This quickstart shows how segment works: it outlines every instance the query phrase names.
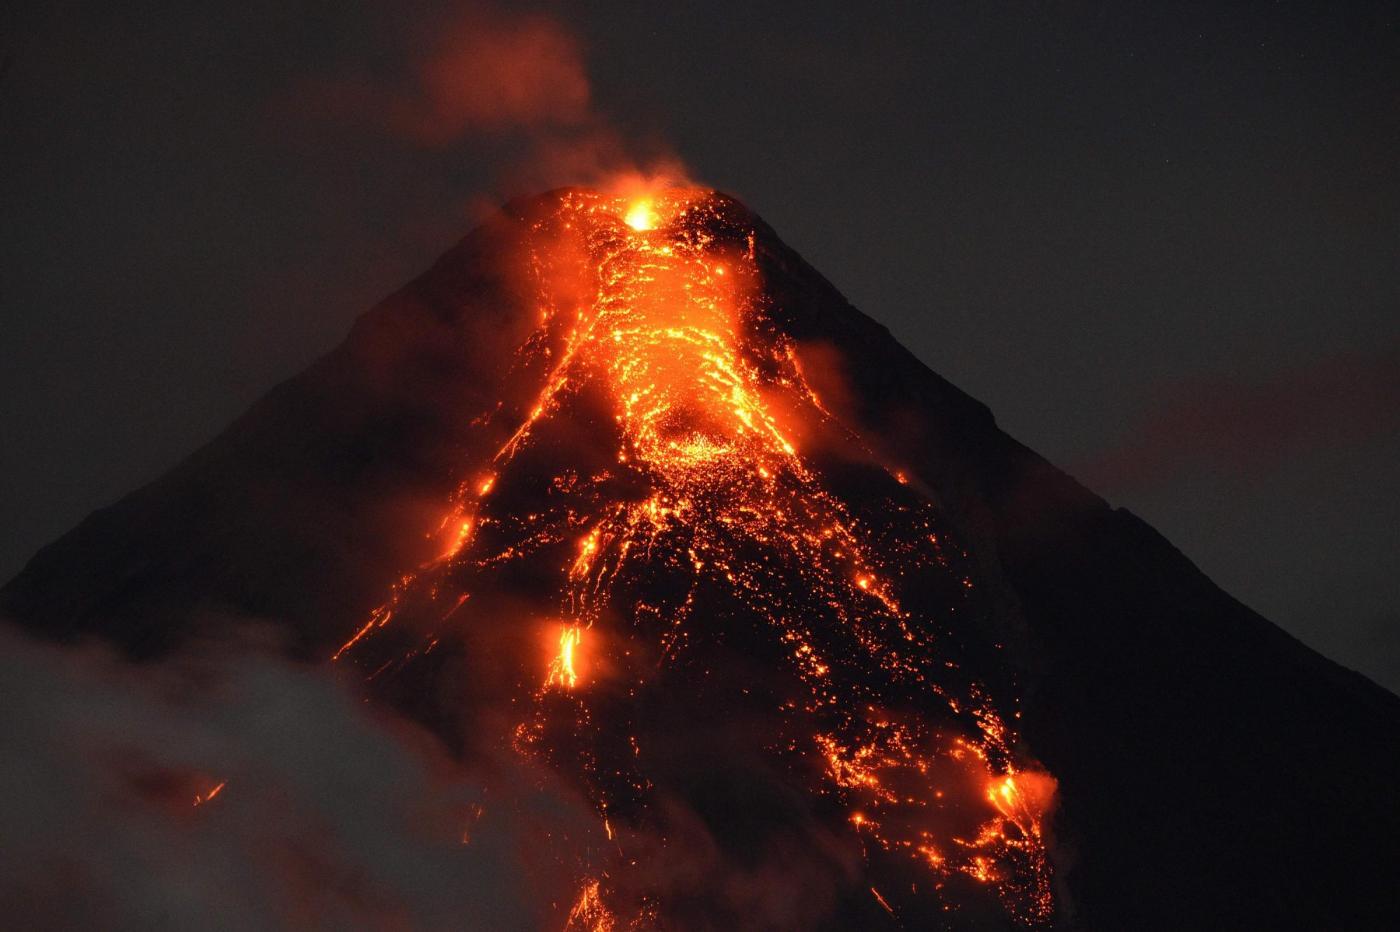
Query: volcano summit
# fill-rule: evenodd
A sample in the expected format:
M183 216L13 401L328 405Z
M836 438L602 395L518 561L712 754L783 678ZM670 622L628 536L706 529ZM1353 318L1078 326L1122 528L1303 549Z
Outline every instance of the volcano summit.
M1400 925L1390 873L1400 812L1390 787L1400 759L1400 699L1308 650L1216 588L1150 527L1108 505L998 430L988 410L922 366L734 200L706 189L670 188L622 195L569 189L509 204L412 284L364 316L343 346L269 396L186 463L46 547L3 592L0 610L50 639L97 635L144 659L167 653L219 617L269 618L285 628L289 653L351 671L367 696L428 726L461 760L511 754L585 802L592 824L562 824L548 837L549 859L573 884L550 916L557 928L1325 928Z

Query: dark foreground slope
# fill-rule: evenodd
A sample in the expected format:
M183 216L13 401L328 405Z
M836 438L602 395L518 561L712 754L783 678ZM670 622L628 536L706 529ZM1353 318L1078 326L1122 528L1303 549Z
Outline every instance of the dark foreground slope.
M1400 699L1311 651L1219 590L1171 545L1133 515L1110 506L999 430L987 409L924 367L755 219L757 256L778 325L811 350L813 380L828 382L827 396L879 451L929 488L969 547L1003 614L1027 631L1030 678L1022 729L1032 751L1060 781L1055 857L1068 924L1091 928L1400 928L1400 898L1392 888L1400 815L1392 785L1400 765ZM139 656L158 655L194 627L228 618L266 618L283 626L294 654L327 657L405 568L428 556L422 529L459 480L461 452L481 445L472 417L496 403L511 349L524 337L530 295L514 258L534 201L518 203L473 233L418 280L361 318L343 346L269 395L221 436L158 481L95 515L41 553L0 592L0 611L49 638L100 634Z

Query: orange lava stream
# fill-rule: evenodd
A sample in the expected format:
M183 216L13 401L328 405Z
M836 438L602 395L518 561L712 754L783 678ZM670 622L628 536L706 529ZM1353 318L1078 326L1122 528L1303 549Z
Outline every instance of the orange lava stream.
M581 629L573 625L567 625L562 630L559 637L559 652L552 665L546 683L548 685L571 689L577 686L579 677L575 664L575 657L580 648L582 636Z
M560 627L514 744L525 754L545 756L561 710L572 710L579 734L603 728L590 708L590 682L579 666L598 649L591 632L619 613L642 635L654 637L661 664L677 663L698 633L692 622L697 591L716 586L766 624L806 696L790 714L809 724L785 751L805 759L850 814L850 826L866 846L920 863L935 880L955 874L995 886L1009 914L1033 926L1053 913L1042 823L1053 796L1053 777L1016 764L1015 738L979 684L961 675L943 653L936 626L903 606L900 587L923 573L948 572L931 507L910 506L903 517L912 542L892 553L825 483L797 440L816 431L842 432L803 377L790 340L762 320L759 274L750 234L745 250L711 232L722 207L710 192L671 188L639 200L580 193L564 197L555 215L537 224L535 264L545 282L566 236L577 238L596 275L591 301L580 308L558 304L546 292L540 330L520 349L522 365L546 363L541 389L484 474L464 483L442 528L446 543L435 564L403 578L390 597L334 656L353 656L419 587L437 586L444 568L502 566L573 538L574 558L559 570ZM474 546L483 529L502 530L508 517L492 514L488 501L542 425L591 388L607 397L618 441L612 466L589 475L555 477L560 493L591 489L560 516L529 515L511 545L489 552ZM890 684L946 708L946 718L966 725L952 734L927 718L887 708L880 684ZM598 880L586 882L567 928L611 929L615 923ZM688 596L624 602L642 568L689 580ZM974 812L972 832L941 831L945 805ZM600 815L612 810L614 792L601 778L589 780ZM619 475L635 480L627 497L608 493ZM600 762L588 751L579 766L596 778ZM627 780L643 796L647 779L640 771ZM885 896L870 888L881 908L895 912Z

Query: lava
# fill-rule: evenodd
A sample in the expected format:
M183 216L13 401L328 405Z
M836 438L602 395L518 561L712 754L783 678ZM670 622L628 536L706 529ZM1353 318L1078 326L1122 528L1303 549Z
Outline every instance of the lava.
M227 781L221 781L202 794L196 794L192 806L197 807L209 803L219 795L227 785Z
M786 694L774 686L769 743L772 756L845 812L848 829L868 854L903 859L929 876L932 895L952 876L993 888L1010 917L1030 927L1048 922L1054 910L1043 831L1055 781L1018 756L1017 739L987 687L965 670L957 630L976 619L970 562L946 544L938 513L899 470L884 467L823 405L801 371L796 347L769 316L752 230L737 224L724 199L708 191L676 187L632 199L572 191L532 227L532 268L540 290L540 326L517 351L516 371L536 379L534 395L517 408L504 403L492 417L513 420L485 467L464 480L442 523L443 547L434 562L408 575L334 655L358 659L392 619L406 615L432 618L432 633L398 663L431 650L452 626L466 624L463 604L513 567L552 588L552 654L521 695L512 747L578 780L615 844L612 817L646 821L652 784L635 709L667 676L687 677L709 689L707 664L729 630L777 659ZM874 510L852 504L829 476L823 447L833 440L864 452L883 507ZM568 928L643 924L645 910L608 902L609 886L592 877L568 917ZM562 438L585 429L608 453L558 465ZM890 916L900 913L899 896L868 890ZM591 654L588 680L577 666L586 640Z
M634 230L642 232L652 229L656 223L656 219L651 200L646 198L642 198L633 202L628 208L624 216L624 221Z
M547 681L547 685L555 685L571 690L578 685L579 676L576 669L575 658L580 646L582 630L577 625L566 625L561 630L558 640L558 653L551 665Z

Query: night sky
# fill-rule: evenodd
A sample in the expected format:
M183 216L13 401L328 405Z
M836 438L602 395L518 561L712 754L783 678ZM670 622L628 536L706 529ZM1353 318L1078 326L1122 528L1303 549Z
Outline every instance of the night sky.
M1007 431L1157 527L1228 591L1336 660L1400 689L1400 18L1393 3L994 3L841 4L581 3L489 10L477 4L44 2L0 15L0 564L0 578L13 575L36 548L189 454L268 389L335 345L359 312L424 269L500 199L586 178L597 168L676 155L694 179L738 195L849 297L937 371L989 405Z

